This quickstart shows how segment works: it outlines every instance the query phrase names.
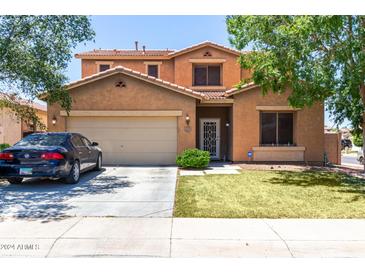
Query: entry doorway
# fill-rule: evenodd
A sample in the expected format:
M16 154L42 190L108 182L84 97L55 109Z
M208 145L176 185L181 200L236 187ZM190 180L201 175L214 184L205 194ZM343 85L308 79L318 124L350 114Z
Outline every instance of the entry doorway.
M219 118L201 118L200 121L200 149L206 151L210 152L211 159L216 160L220 159L220 122L221 122Z

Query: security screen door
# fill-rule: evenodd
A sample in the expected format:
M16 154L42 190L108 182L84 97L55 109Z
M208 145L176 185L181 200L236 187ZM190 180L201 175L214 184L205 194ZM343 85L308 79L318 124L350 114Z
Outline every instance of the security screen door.
M220 119L206 118L202 119L200 119L200 149L207 151L209 151L212 159L219 159L220 155Z

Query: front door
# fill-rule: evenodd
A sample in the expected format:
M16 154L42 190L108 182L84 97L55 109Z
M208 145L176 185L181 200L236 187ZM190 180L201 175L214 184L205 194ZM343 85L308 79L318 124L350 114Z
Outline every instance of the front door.
M200 119L200 149L202 150L209 151L212 159L219 159L220 157L220 119L214 118L203 118L205 119Z

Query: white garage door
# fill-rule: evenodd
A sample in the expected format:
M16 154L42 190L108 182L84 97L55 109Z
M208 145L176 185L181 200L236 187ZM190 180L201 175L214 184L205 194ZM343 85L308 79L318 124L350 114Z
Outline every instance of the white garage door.
M174 164L177 151L177 117L67 117L67 131L81 133L92 141L98 142L103 152L103 164Z

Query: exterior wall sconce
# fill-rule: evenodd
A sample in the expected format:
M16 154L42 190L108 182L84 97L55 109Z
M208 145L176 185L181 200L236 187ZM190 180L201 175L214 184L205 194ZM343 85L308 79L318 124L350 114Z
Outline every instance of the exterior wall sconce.
M54 115L52 119L52 124L55 125L57 121L57 119L55 115Z
M188 126L190 123L190 118L188 114L186 114L185 121Z
M230 122L226 122L225 126L226 124L226 127L230 127Z

